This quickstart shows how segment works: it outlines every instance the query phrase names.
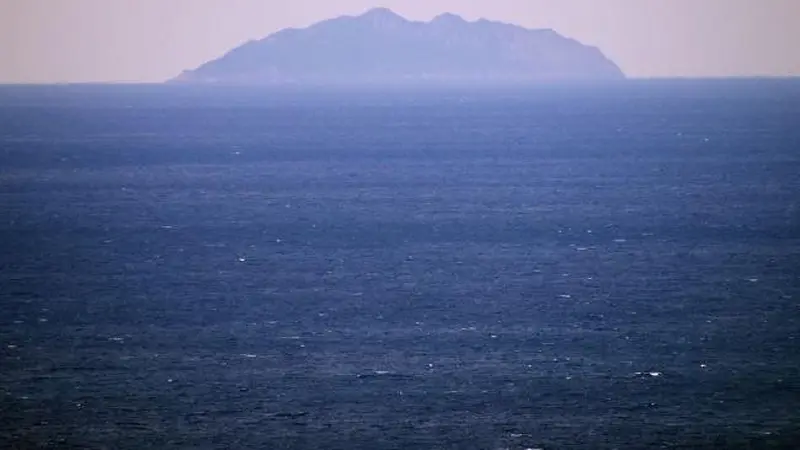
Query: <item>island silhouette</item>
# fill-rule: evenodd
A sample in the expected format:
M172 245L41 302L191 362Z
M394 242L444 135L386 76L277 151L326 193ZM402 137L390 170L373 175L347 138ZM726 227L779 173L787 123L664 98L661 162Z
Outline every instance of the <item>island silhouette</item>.
M323 21L302 29L285 29L258 40L250 41L192 70L185 71L169 82L182 83L251 85L289 84L442 83L526 83L546 81L601 80L623 79L624 75L620 68L597 48L563 36L550 29L529 29L516 25L486 20L469 21L450 13L440 15L428 22L410 21L386 8L374 8L358 16L343 16Z

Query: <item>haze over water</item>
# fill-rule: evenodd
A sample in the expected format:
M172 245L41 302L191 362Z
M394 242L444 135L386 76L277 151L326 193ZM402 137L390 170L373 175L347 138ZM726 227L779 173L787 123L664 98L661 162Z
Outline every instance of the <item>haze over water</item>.
M31 83L124 81L131 82L159 82L174 77L182 71L200 65L249 40L258 39L288 27L302 28L318 21L344 15L356 15L376 6L386 7L409 19L426 21L444 12L458 14L469 20L484 18L535 28L550 28L589 45L599 46L630 77L800 76L800 55L794 43L800 42L800 4L795 0L672 0L668 1L596 0L433 0L419 1L393 0L338 0L334 2L314 0L189 0L165 2L161 0L73 0L54 2L47 0L0 0L0 82Z

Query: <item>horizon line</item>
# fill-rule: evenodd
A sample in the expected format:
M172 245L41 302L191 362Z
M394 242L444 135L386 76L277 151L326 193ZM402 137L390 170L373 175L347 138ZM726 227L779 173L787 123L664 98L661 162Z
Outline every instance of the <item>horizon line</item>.
M749 80L772 79L792 80L800 79L800 74L794 75L723 75L701 76L684 75L662 76L627 76L623 79L615 80L564 80L542 81L527 83L432 83L428 82L406 83L374 83L364 84L364 86L433 86L461 86L465 85L476 86L528 86L532 87L544 85L565 84L615 84L627 82L646 81L662 81L677 80L686 81ZM216 87L260 87L283 86L289 85L298 87L311 86L329 86L333 87L345 85L351 85L343 83L276 83L251 84L221 83L196 83L178 84L170 83L170 79L159 81L119 81L115 80L103 81L56 81L50 82L0 81L0 87L13 86L52 86L121 85L166 85ZM352 83L356 85L360 83Z

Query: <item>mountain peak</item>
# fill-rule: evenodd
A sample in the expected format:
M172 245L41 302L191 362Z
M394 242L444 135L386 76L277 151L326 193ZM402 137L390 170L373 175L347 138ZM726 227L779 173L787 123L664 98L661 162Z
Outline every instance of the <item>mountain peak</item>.
M462 23L466 22L461 16L447 12L449 13L444 13L436 16L432 21L432 23L444 23L448 24L455 23Z
M376 7L368 10L359 17L375 20L386 21L401 21L405 22L407 20L390 9L383 7Z

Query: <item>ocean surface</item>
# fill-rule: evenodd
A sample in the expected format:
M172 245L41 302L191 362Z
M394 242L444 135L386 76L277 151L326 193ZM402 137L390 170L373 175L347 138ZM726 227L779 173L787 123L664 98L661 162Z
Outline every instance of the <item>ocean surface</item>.
M481 449L796 448L800 433L800 80L682 80L496 90L259 90L165 86L0 86L0 448L131 449Z

